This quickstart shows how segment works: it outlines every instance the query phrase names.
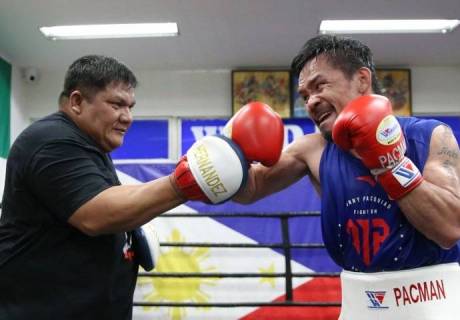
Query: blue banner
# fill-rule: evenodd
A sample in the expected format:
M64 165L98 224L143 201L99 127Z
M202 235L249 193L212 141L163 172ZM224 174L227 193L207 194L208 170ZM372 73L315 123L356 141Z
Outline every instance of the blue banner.
M169 150L168 145L169 141L168 134L168 120L135 120L128 131L125 136L123 145L111 153L113 159L169 159Z
M169 159L169 127L168 120L164 120L135 120L125 136L124 143L121 147L112 152L113 159ZM181 134L179 138L179 155L184 154L191 146L197 140L207 135L220 134L228 119L181 119ZM285 127L285 137L284 146L290 143L299 136L310 133L315 132L315 127L313 122L307 118L292 118L283 120ZM430 118L437 119L445 123L451 127L458 141L460 141L460 117L456 116L420 116L420 118Z

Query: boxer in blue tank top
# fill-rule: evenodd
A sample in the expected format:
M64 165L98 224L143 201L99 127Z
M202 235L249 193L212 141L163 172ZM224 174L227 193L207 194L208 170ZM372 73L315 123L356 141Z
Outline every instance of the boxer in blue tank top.
M320 35L308 40L291 64L294 74L298 76L298 92L304 98L307 111L320 132L302 136L285 148L278 162L269 169L260 164L251 164L247 185L232 199L241 203L250 203L283 189L307 175L322 199L321 215L323 236L328 252L337 264L344 268L346 275L353 274L371 280L389 272L401 276L401 270L417 270L417 275L428 269L433 274L454 262L454 275L460 273L457 242L460 238L460 150L451 129L439 121L418 119L414 117L394 117L390 101L382 95L371 51L366 45L353 39L327 35ZM357 315L361 312L352 303L345 314ZM458 282L456 275L452 279Z
M362 162L347 152L343 151L332 143L328 143L323 152L320 165L320 178L322 193L322 226L325 243L328 251L335 262L346 270L366 272L388 271L414 268L434 264L452 262L458 259L457 246L447 250L442 248L434 242L428 239L410 224L395 201L391 201L383 189L374 179ZM408 157L412 159L419 169L423 170L429 151L429 143L433 128L443 124L435 120L422 120L415 118L398 118L406 138Z

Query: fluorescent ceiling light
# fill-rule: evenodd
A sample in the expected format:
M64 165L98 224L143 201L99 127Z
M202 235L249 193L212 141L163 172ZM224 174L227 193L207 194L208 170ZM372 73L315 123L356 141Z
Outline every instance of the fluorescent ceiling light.
M48 39L57 40L84 39L118 38L158 37L178 36L178 30L177 23L137 23L135 24L110 24L88 25L77 25L59 26L41 27L40 30Z
M374 33L446 33L455 29L459 25L460 20L424 19L426 20L324 20L321 22L319 32L322 34L354 34L359 33L363 34Z

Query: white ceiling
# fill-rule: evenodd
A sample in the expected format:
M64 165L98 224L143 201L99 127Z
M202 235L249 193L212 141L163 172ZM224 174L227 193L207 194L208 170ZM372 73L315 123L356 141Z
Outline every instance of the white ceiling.
M307 39L317 34L318 25L322 19L370 19L437 18L460 19L460 0L293 0L87 0L0 0L0 51L9 61L18 66L29 66L45 69L64 68L81 55L95 53L115 56L134 68L195 70L200 69L231 69L247 67L288 67L292 58ZM355 37L367 43L375 53L375 60L379 66L460 65L460 27L449 34L392 35L361 35ZM180 36L175 38L57 41L46 40L37 28L46 25L146 22L163 22L178 21Z

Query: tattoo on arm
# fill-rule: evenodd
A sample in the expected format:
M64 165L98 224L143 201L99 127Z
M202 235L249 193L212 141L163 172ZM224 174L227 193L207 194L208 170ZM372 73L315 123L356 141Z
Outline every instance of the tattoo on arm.
M453 135L451 129L445 126L443 126L443 130L441 138L441 148L442 149L438 150L437 155L442 156L446 156L451 160L455 162L459 159L458 147L454 149L452 145L452 139Z
M441 156L442 155L444 155L453 160L457 160L459 157L458 153L456 151L449 148L445 146L443 146L438 152L437 154Z
M458 184L457 169L458 165L458 161L460 157L458 146L456 142L452 132L450 128L446 126L442 126L443 130L440 136L440 143L439 148L436 154L440 159L442 161L441 165L444 169L453 185Z

